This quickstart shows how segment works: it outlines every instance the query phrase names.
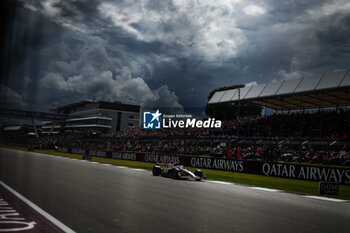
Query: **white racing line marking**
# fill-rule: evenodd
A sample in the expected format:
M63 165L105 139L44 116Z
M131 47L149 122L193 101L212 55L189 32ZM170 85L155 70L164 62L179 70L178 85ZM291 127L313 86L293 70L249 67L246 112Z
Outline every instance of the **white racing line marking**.
M308 198L320 200L327 201L335 202L340 203L345 203L350 202L350 201L341 199L325 197L321 196L305 195L300 195L292 193L290 193L288 194L292 194ZM255 190L259 190L269 192L283 192L288 193L288 192L281 190L273 189L261 187L250 187L248 186L247 188ZM219 181L211 180L207 180L206 182L219 184L230 185L240 185L234 183Z
M249 187L250 189L259 190L271 192L281 192L282 190L273 189L260 187Z
M235 183L226 182L222 181L208 180L206 182L214 183L218 184L231 185Z
M45 211L26 198L10 187L1 181L0 180L0 184L18 198L24 202L29 206L47 219L63 231L67 233L75 233L75 231L74 231L61 222Z
M335 198L331 198L319 196L315 196L305 195L306 196L302 196L308 198L321 200L335 202L347 202L349 201Z
M135 168L129 168L136 171L147 171L145 169Z

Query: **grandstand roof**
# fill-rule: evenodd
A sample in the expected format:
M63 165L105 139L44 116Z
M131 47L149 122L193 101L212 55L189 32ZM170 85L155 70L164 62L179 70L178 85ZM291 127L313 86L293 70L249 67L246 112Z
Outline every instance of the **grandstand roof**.
M234 103L243 100L249 100L257 104L276 110L294 110L335 107L346 106L350 106L350 69L341 71L333 72L308 78L301 78L268 83L255 86L246 86L242 88L216 92L214 94L207 104Z

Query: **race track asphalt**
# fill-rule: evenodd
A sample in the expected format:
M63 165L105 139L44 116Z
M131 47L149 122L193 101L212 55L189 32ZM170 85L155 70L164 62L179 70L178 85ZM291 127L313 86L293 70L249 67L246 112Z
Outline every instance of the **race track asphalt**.
M350 228L350 204L346 202L335 202L313 199L294 194L253 189L249 187L231 184L208 182L182 181L152 176L150 171L126 168L58 157L29 152L0 148L0 180L18 192L75 231L80 232L187 232L191 233L200 232L241 232L291 233L312 232L348 232Z

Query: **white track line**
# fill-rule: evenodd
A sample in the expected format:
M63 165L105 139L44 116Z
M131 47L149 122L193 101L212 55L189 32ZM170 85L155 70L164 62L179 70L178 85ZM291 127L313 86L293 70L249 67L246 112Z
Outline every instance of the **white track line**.
M321 200L326 201L328 201L340 203L348 202L349 201L335 198L331 198L319 196L305 195L297 195L300 196L308 198ZM255 190L258 190L270 192L285 192L282 190L272 189L268 188L258 187L247 187L247 188ZM228 185L235 185L235 183L224 182L222 181L207 180L206 182L221 184Z
M106 166L114 166L111 164L107 164L101 163L101 165Z
M131 168L132 170L141 171L147 171L145 169L135 168Z
M208 180L207 181L207 182L219 184L232 185L233 183L226 182L222 181Z
M311 196L307 195L303 197L314 199L329 201L334 202L347 202L347 200L338 199L334 198L331 198L319 196Z
M74 231L68 227L58 220L48 213L20 194L7 185L1 181L0 180L0 184L18 198L24 202L51 222L63 231L69 233L75 233L75 231Z
M267 188L259 187L249 187L250 189L259 190L271 192L280 192L281 190Z

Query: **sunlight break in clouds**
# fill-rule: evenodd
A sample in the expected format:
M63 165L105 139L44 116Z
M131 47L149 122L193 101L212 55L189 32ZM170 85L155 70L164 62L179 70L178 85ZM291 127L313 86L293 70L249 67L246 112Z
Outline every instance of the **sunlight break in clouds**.
M258 15L262 15L266 13L265 9L257 5L248 5L248 6L244 8L244 12L249 15L257 16Z

